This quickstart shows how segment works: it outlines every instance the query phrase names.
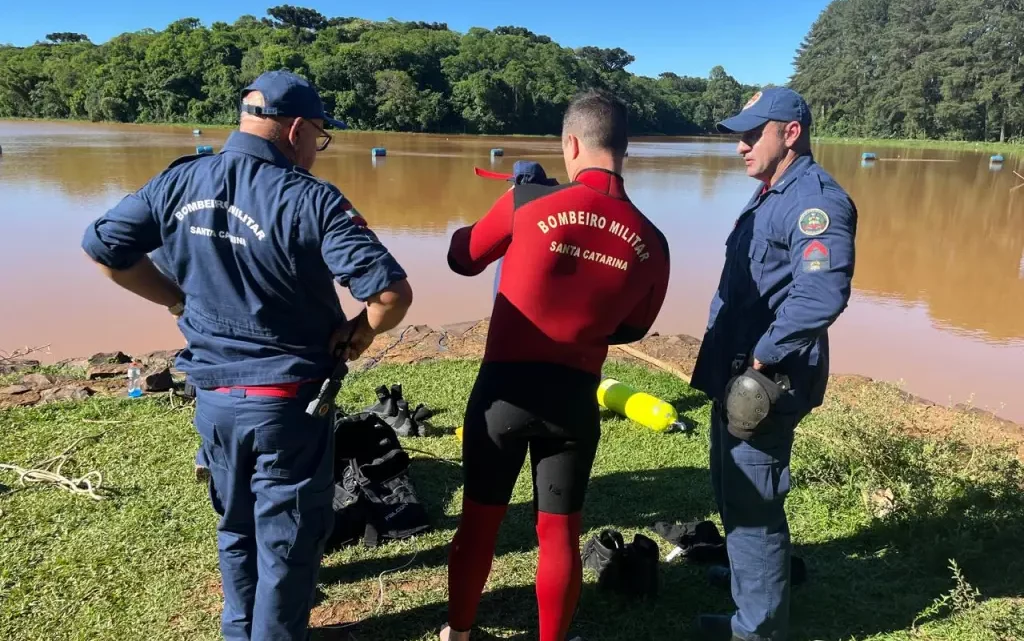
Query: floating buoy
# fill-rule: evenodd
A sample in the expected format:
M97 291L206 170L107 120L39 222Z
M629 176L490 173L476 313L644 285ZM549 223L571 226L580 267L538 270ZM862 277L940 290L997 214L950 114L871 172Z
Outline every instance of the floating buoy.
M202 132L201 129L194 129L191 133L195 136L200 136Z
M196 147L196 154L213 154L213 147L209 145L202 145Z
M862 160L876 160L877 158L876 154L872 152L864 152L862 155Z
M498 156L503 156L504 154L503 149L501 148L494 148L490 150L490 155L492 158Z
M999 154L991 156L990 161L992 163L1002 163L1004 162L1004 158L1002 155Z
M386 149L382 147L375 147L371 149L371 157L382 157L386 156Z

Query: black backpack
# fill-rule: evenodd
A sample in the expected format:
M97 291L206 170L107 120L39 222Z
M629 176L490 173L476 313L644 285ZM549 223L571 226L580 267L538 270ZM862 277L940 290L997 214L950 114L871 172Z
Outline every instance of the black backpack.
M375 413L363 412L337 418L335 426L335 466L334 529L327 543L327 552L358 542L361 537L365 546L374 547L388 540L403 539L428 531L431 527L426 510L417 498L409 472L409 457L402 447L396 432Z

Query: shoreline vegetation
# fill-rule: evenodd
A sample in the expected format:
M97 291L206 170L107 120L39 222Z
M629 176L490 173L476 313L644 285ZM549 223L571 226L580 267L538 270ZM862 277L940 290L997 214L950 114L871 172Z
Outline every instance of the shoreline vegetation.
M48 401L120 393L130 357L121 352L95 354L91 357L65 359L53 364L42 364L29 353L8 355L0 351L0 410L6 407L31 406ZM405 325L378 337L364 355L349 366L352 370L371 367L381 363L407 364L427 360L458 358L473 360L482 358L489 318L434 327L425 325ZM622 361L673 374L687 383L700 346L700 339L684 334L663 335L655 332L630 345L611 347L608 361ZM905 402L937 416L938 423L947 423L963 413L986 422L985 439L999 432L1019 444L1021 457L1024 461L1024 425L964 402L948 405L900 390L899 394ZM175 350L161 350L135 357L143 366L145 379L148 371L162 392L171 388ZM899 390L897 384L858 374L835 372L830 374L830 394L849 395L852 391L877 386ZM30 380L27 386L21 384L24 375L43 374L38 385ZM92 388L88 394L80 394L83 386Z
M1003 641L1024 636L1024 556L1019 554L1019 533L1024 526L1024 448L998 443L986 415L920 403L893 386L855 377L835 377L825 403L800 424L794 449L788 513L796 550L808 567L807 584L794 587L793 633L800 638L871 639L875 641ZM62 473L75 478L96 471L98 502L43 484L22 488L16 473L0 470L0 568L0 637L7 639L213 639L217 636L221 594L216 555L216 521L204 486L193 480L193 456L199 441L192 422L194 404L163 392L127 399L116 362L90 366L94 373L111 372L110 393L0 410L0 461L26 467L76 446ZM427 508L435 530L414 538L373 548L347 547L326 556L311 620L314 639L436 639L446 603L446 555L462 504L460 445L454 434L472 387L487 326L483 321L436 329L412 325L380 338L351 369L338 398L343 409L352 412L372 404L376 386L402 383L405 397L436 410L426 437L402 439L412 458L411 473L417 495ZM672 547L653 532L655 522L717 521L707 468L709 402L684 381L699 344L687 336L650 336L639 344L645 355L679 369L682 377L616 350L603 373L674 404L689 430L661 435L605 410L602 414L602 437L588 492L581 543L610 526L629 540L638 532L658 541L662 560ZM596 641L677 637L698 612L727 612L732 601L727 590L708 587L701 563L682 560L659 563L660 594L642 607L601 590L588 570L572 634ZM532 638L536 633L533 581L537 557L528 465L519 477L481 609L479 628L486 638ZM84 371L79 363L27 373L22 388Z
M1024 158L1024 141L1004 143L960 140L853 137L826 136L813 136L812 142L816 144L831 144L883 148L898 148L947 151L989 152ZM107 126L166 127L186 130L209 130L227 132L237 129L237 123L145 122L126 123L113 121L93 121L86 119L23 117L0 118L0 123L50 123ZM389 134L439 136L454 136L474 138L533 138L550 139L557 138L557 134L490 134L431 131L415 132L390 130L350 128L346 130L330 130L333 136L352 134ZM683 135L676 134L647 133L631 136L647 142L652 138L688 138L734 142L735 136L708 133Z
M741 109L764 85L742 84L718 64L705 77L680 75L668 69L654 77L629 72L635 57L620 47L567 47L519 25L453 31L446 23L330 17L308 8L280 4L267 10L265 17L243 14L232 23L217 21L207 26L195 17L184 17L159 30L148 28L121 34L97 45L84 33L54 32L26 48L0 44L0 116L148 123L235 123L239 91L266 70L285 68L307 77L318 87L328 110L357 130L496 135L557 135L568 100L583 88L610 90L627 104L633 135L695 136L714 132L715 123ZM820 14L796 50L788 85L805 95L815 119L815 134L828 137L906 140L947 147L955 140L1004 145L1024 142L1024 38L1024 13L1010 3L987 0L944 0L919 6L906 0L833 0Z

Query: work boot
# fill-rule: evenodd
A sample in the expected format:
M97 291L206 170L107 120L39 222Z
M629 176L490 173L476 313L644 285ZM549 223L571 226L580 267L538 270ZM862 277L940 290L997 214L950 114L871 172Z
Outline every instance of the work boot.
M198 464L195 464L194 472L196 481L199 482L208 482L210 478L210 472L209 468Z
M731 621L732 615L710 614L700 614L697 618L695 624L699 638L703 641L744 641L733 635Z
M714 565L707 569L705 574L706 578L711 585L718 588L731 589L731 571L728 566Z

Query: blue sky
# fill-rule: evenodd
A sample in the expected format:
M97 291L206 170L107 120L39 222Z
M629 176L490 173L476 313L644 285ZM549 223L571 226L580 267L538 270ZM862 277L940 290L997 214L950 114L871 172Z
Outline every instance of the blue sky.
M462 33L474 26L491 28L502 25L523 26L550 37L563 46L623 47L637 59L628 69L634 73L654 76L665 70L684 75L704 76L718 63L742 83L784 83L790 76L796 48L829 0L792 0L781 6L757 0L727 0L716 2L688 0L613 0L527 2L390 0L362 3L315 0L241 3L205 0L181 0L177 2L152 2L145 0L105 0L83 4L80 0L51 0L44 2L0 0L0 43L24 46L43 39L47 33L65 31L84 33L99 44L120 33L149 27L157 30L182 17L197 17L206 25L218 20L232 22L245 12L262 18L269 7L285 3L313 8L328 16L355 16L377 20L387 19L439 21Z

